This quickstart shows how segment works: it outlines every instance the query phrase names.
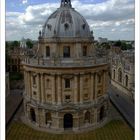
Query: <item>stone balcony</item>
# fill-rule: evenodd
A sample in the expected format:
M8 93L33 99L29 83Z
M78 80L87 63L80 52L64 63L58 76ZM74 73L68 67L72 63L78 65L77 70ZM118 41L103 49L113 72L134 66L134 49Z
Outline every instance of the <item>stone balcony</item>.
M55 68L60 67L87 67L99 65L107 64L107 58L103 57L104 58L90 57L74 58L48 58L50 59L46 58L45 59L43 58L30 58L26 57L22 63L26 65L34 66L45 67L57 67Z

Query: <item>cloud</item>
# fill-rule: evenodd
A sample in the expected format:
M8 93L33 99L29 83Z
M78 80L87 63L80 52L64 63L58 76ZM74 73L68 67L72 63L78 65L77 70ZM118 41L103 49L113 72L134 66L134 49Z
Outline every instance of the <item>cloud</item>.
M27 4L28 2L28 0L22 0L22 4Z
M94 33L94 34L96 38L100 36L104 37L108 37L110 39L126 38L127 39L134 39L134 22L135 24L134 17L134 1L132 0L108 0L104 2L100 3L93 4L89 3L83 3L79 0L72 0L72 5L77 11L83 15L89 24L92 31L93 29ZM28 37L33 39L37 39L38 35L38 31L41 30L42 27L45 22L51 13L53 12L59 7L60 3L44 3L46 4L31 5L27 6L27 7L23 13L17 12L7 12L6 15L6 31L7 35L6 36L7 40L12 39L21 39L23 35L24 36L28 36ZM126 32L123 34L124 30ZM25 1L27 0L24 0L21 2ZM130 30L125 30L128 29Z

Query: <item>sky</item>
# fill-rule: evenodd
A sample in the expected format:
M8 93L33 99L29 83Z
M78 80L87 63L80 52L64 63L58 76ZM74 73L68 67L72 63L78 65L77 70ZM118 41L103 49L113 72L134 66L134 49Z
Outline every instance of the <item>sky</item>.
M134 0L71 0L72 4L72 7L76 9L87 21L89 25L91 30L93 31L95 39L98 39L98 37L108 38L110 40L134 40L134 28L135 24L134 13L135 12L134 7ZM20 40L24 37L25 38L29 38L35 40L39 39L38 38L39 32L50 14L60 7L60 4L61 0L6 0L6 40Z

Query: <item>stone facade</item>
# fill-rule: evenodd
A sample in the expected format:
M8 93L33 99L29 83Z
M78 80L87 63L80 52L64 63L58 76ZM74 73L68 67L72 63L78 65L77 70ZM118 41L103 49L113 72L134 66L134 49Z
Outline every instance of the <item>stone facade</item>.
M111 68L111 84L117 88L125 94L131 98L134 99L134 90L133 90L135 85L134 76L135 78L134 71L134 66L135 68L134 59L134 51L130 50L131 51L123 51L118 54L118 53L113 55L111 63L112 67Z
M25 116L29 123L40 128L46 128L46 130L60 131L69 130L78 131L78 130L94 126L101 123L107 118L108 106L108 97L107 93L108 79L108 65L104 59L95 57L94 37L90 34L86 36L89 31L88 27L82 27L81 31L72 31L75 32L82 32L82 37L71 36L71 31L67 32L68 29L63 33L54 29L56 33L58 32L57 37L50 37L52 33L45 34L47 27L50 31L50 27L54 28L53 25L55 22L56 17L56 24L60 24L62 22L58 22L61 17L57 17L57 12L61 12L63 16L64 14L69 11L71 12L69 16L74 16L75 12L71 7L71 3L67 1L61 1L61 7L55 13L55 17L53 14L47 19L49 19L45 25L42 32L39 33L39 48L37 53L34 58L26 58L23 64L24 66L24 77L25 85L24 104ZM69 25L71 23L76 25L76 21L70 21ZM62 34L67 34L67 37L61 37ZM82 20L79 13L77 19ZM53 18L53 24L50 25L51 18ZM64 28L69 27L64 24ZM85 36L84 33L84 29L87 28L85 31ZM61 24L54 27L61 26ZM86 23L83 25L88 26ZM71 27L75 27L72 24Z

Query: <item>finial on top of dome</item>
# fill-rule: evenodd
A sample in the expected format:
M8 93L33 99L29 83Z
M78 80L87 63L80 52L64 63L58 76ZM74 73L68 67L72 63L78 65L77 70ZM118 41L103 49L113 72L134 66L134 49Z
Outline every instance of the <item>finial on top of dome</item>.
M71 2L71 0L61 0L61 7L66 7L64 6L72 7Z

